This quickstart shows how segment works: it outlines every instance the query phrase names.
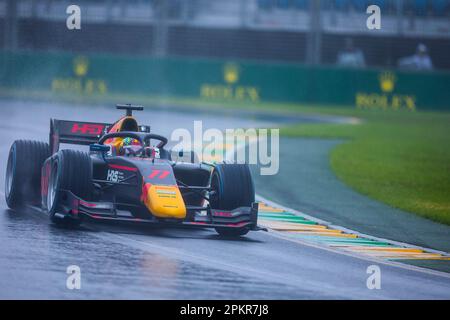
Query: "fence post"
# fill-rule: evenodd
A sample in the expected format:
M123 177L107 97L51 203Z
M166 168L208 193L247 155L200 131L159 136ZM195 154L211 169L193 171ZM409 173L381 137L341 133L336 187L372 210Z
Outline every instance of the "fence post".
M167 52L168 32L168 1L162 0L154 1L155 15L154 33L153 46L153 53L157 56L165 56Z
M322 29L321 16L321 0L310 0L310 30L307 37L307 63L315 65L320 64L321 60Z

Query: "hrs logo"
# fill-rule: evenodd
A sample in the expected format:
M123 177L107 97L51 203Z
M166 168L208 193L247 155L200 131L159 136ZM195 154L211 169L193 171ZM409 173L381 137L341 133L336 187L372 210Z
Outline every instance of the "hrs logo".
M123 180L123 172L122 172L115 170L108 170L107 175L107 181L114 182L119 182Z

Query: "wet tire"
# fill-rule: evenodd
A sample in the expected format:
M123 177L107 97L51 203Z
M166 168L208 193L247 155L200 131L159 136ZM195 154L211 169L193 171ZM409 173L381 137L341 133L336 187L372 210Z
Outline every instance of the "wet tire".
M218 164L215 168L212 175L211 186L216 193L210 202L211 208L225 210L232 210L241 207L251 207L253 202L255 201L255 194L254 185L248 165L242 164ZM246 227L238 229L226 228L217 227L216 230L220 235L228 237L236 237L244 235L248 233L249 229Z
M6 202L9 208L14 209L21 207L27 204L40 204L41 196L41 168L44 162L50 155L50 149L48 143L25 140L17 140L12 145L9 152L5 180L5 196Z
M92 172L92 163L89 155L83 152L72 150L60 150L55 156L51 165L51 172L48 185L47 200L47 208L51 221L58 224L71 225L78 225L82 219L75 219L68 216L61 218L55 215L66 200L64 190L70 191L75 195L85 200L89 201L93 195Z

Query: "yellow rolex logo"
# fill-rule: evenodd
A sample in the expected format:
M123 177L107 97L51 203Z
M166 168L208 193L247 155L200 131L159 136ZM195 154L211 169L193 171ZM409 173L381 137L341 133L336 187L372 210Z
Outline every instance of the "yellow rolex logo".
M226 64L224 68L224 78L225 82L229 84L233 84L237 82L239 79L239 68L236 64L230 63L228 64Z
M390 72L385 72L379 75L380 86L381 90L385 93L389 93L393 92L395 87L396 77L394 73Z
M78 57L74 59L73 66L73 70L76 76L82 77L86 75L88 71L89 63L89 61L84 57Z

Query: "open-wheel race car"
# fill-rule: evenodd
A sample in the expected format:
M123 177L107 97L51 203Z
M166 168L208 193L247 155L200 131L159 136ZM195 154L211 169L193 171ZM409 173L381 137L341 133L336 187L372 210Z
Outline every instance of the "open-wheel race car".
M220 234L226 236L241 236L252 230L262 230L257 224L258 208L252 178L248 166L244 164L221 164L198 163L194 161L179 161L178 157L173 160L171 151L165 149L167 138L150 132L150 126L139 126L131 112L135 110L144 110L141 106L117 105L118 109L126 110L126 115L113 124L71 121L51 119L49 143L25 140L17 140L12 144L7 163L5 197L9 207L14 209L24 206L40 206L54 223L76 225L86 219L183 226L190 227L213 228ZM89 153L71 149L60 149L60 143L89 146ZM196 156L191 152L191 160ZM178 156L184 156L180 150Z

